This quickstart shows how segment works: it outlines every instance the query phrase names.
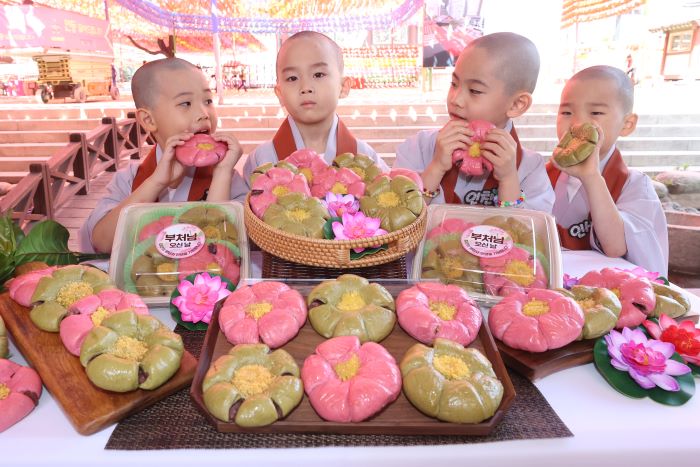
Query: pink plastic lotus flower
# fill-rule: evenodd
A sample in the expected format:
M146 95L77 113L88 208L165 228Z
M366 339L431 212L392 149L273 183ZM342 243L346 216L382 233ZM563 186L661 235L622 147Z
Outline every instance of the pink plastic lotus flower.
M7 289L8 287L10 297L19 304L25 307L30 307L32 303L31 299L41 278L51 275L58 267L53 266L48 268L32 271L14 278L7 282Z
M511 347L532 352L541 352L562 347L576 340L581 334L585 322L583 310L574 300L555 291L543 289L532 289L525 294L519 292L509 295L491 308L488 319L489 328L495 337Z
M563 278L563 287L568 290L569 290L574 286L578 284L580 279L576 277L570 275L566 273L564 273Z
M591 271L585 274L579 281L579 285L609 288L618 296L622 305L622 309L616 325L617 329L628 327L635 327L641 324L654 309L656 304L656 296L652 285L648 279L636 276L630 272L614 268L605 268L600 271Z
M351 194L358 199L364 195L365 185L360 176L348 168L340 168L328 167L325 171L316 175L311 184L311 194L315 197L320 198L324 197L326 193L331 192L338 194Z
M687 366L670 358L674 352L674 345L670 343L647 338L640 329L631 330L625 326L621 333L612 329L605 338L608 353L611 357L610 363L615 369L628 372L632 379L644 389L651 389L656 386L667 391L677 391L681 388L674 376L680 376L688 373L692 370Z
M36 371L31 368L25 367L5 359L0 359L0 433L21 420L31 412L37 404L42 392L42 382Z
M649 320L645 320L643 324L654 339L673 344L675 349L686 362L696 365L700 365L700 329L697 329L692 321L686 320L679 323L663 313L659 319L659 324Z
M60 323L59 331L61 340L66 348L71 354L79 356L82 344L85 338L94 327L99 325L104 318L114 313L127 310L131 310L138 314L145 315L150 312L140 296L131 293L127 293L117 289L107 289L81 299L71 305L68 310L68 314Z
M324 173L329 167L321 156L311 149L301 149L296 151L295 151L286 158L285 161L294 164L299 169L299 173L305 176L310 186L311 186L318 175Z
M169 226L173 223L174 216L164 216L148 224L141 229L138 236L139 242L143 241L152 236L156 236L160 231Z
M418 187L419 191L423 191L424 187L422 178L418 173L412 170L404 168L392 168L389 173L389 177L393 179L395 177L401 175L406 177L413 181Z
M353 214L357 213L360 207L359 200L352 195L344 195L336 194L332 192L328 192L325 197L321 202L328 210L329 215L332 217L342 217L344 213Z
M327 340L317 346L315 353L305 359L301 372L304 389L315 411L325 420L339 422L360 422L374 415L397 398L401 390L401 374L394 358L382 345L372 342L367 342L361 345L358 336L342 336Z
M180 311L182 320L189 322L196 323L200 322L209 323L216 303L232 293L226 287L226 283L222 281L220 276L211 276L206 272L195 276L194 283L186 280L181 281L178 286L179 296L174 298L172 302Z
M445 338L467 347L475 339L482 324L482 313L473 300L464 289L455 285L446 285L434 282L423 282L402 291L396 299L396 312L399 323L406 332L416 339L431 346L436 338Z
M311 196L308 183L304 176L300 174L295 174L290 170L283 168L274 167L257 177L253 183L250 196L250 205L253 212L261 219L269 206L277 201L277 198L291 192L297 192L305 194L307 196Z
M460 164L460 171L468 175L475 175L479 176L484 174L484 171L489 171L493 170L493 165L487 159L482 156L481 145L485 140L488 130L496 127L488 121L480 120L474 120L469 122L468 127L474 131L474 135L471 138L472 144L467 150L457 149L452 154L452 158L453 164Z
M223 275L234 284L238 283L240 276L240 259L223 243L213 242L207 244L195 254L189 257L181 259L178 264L179 280L183 280L188 276L192 274L204 272L210 272Z
M219 324L228 341L234 344L253 344L263 342L271 348L281 347L295 336L306 321L307 311L305 300L299 292L282 283L269 281L240 287L228 296L219 314Z
M523 293L529 289L546 288L548 283L544 268L541 263L526 250L514 246L509 252L501 256L489 258L480 258L480 265L484 271L484 282L487 293L493 295L506 296L512 293Z
M198 133L183 144L175 148L175 156L178 161L185 166L192 167L202 167L216 164L224 158L229 146L224 142L215 140L212 136L204 133Z
M366 238L387 234L386 230L380 228L381 219L368 217L363 213L359 211L354 214L344 213L342 216L342 223L337 221L332 223L332 228L335 235L335 239L340 240L348 240ZM365 248L360 247L352 249L357 253L363 252Z

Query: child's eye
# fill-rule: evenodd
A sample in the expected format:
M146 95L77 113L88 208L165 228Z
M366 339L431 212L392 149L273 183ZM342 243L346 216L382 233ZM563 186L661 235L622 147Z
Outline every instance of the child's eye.
M595 111L591 112L591 115L596 116L600 116L605 115L605 113L600 111Z
M326 76L326 73L321 72L317 72L313 74L314 78L321 78Z
M474 95L479 95L483 94L483 92L475 89L469 89L469 92Z
M189 107L191 106L191 102L190 101L186 101L181 103L177 105L185 107Z
M568 111L562 111L561 110L560 115L567 116L571 116L572 114L572 112Z
M452 81L451 83L451 87L453 88L457 88L458 86L458 84L456 82Z
M285 81L289 82L293 82L297 80L297 77L295 76L290 76L286 78Z
M205 100L205 104L208 105L214 104L213 103L213 99L209 98Z

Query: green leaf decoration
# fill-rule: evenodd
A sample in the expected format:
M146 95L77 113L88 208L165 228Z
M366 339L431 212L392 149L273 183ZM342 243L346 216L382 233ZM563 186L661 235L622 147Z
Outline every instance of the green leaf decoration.
M325 223L323 228L324 238L330 240L335 239L335 235L333 231L332 226L333 222L341 222L342 224L342 218L338 217L331 217Z
M688 365L691 369L691 374L696 377L700 377L700 366L687 362L686 361L686 365Z
M648 397L657 402L665 405L674 406L679 406L684 404L694 395L695 389L695 383L691 374L673 377L678 381L680 387L679 391L674 392L664 390L658 387L650 389L645 389L638 385L627 372L621 371L614 368L610 362L610 357L607 350L607 345L603 336L596 341L593 352L595 365L598 370L610 385L619 392L629 397L636 398L641 398ZM672 359L680 362L684 362L678 353L674 353Z
M179 309L173 304L173 300L177 297L181 295L177 286L173 291L171 295L169 308L172 318L180 325L189 330L197 331L202 330L208 330L208 323L201 322L195 323L183 320ZM236 289L236 285L222 275L210 273L210 277L220 277L222 281L226 284L226 288L232 292ZM193 283L195 278L199 273L188 275L185 279L186 280Z
M83 261L97 259L108 259L110 254L88 254L72 252L68 249L69 232L64 226L52 220L47 220L37 223L26 237L8 215L7 215L0 217L0 284L4 284L12 275L16 267L22 264L34 261L39 261L52 265L58 265L77 264Z
M351 249L350 256L350 260L356 260L364 257L387 249L388 247L387 245L383 245L376 248L366 248L361 252L356 252Z

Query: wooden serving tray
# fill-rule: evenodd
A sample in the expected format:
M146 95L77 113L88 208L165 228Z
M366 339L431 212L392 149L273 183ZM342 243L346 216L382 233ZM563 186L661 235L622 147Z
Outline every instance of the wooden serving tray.
M219 308L214 313L206 334L190 394L196 406L219 432L250 433L320 433L419 435L487 435L499 424L515 397L515 391L493 339L484 321L476 340L469 346L480 349L492 363L494 370L504 387L504 393L501 404L492 417L478 424L459 424L443 422L422 414L401 393L397 400L369 420L358 423L342 423L325 421L317 415L306 396L296 408L285 418L265 427L251 428L241 427L232 422L223 422L210 414L203 403L202 382L213 361L230 350L232 346L219 329L218 320ZM317 345L326 340L318 334L307 321L296 337L282 348L292 355L301 369L304 359L313 353ZM408 348L417 342L400 328L397 322L391 334L381 343L399 363ZM301 284L286 282L291 286L306 296L317 282ZM396 297L400 291L408 287L405 280L400 284L382 284Z
M52 395L79 434L87 435L97 432L118 421L145 408L187 386L192 380L198 361L186 350L183 355L180 369L167 383L152 391L138 390L126 393L117 393L103 390L95 386L90 382L78 357L72 355L65 348L58 334L42 331L34 325L29 316L29 309L14 302L7 292L0 295L0 311L14 343L25 358L39 374L45 387Z

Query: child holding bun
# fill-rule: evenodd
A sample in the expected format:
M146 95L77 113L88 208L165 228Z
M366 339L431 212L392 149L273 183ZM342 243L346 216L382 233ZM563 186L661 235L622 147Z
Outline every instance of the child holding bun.
M582 154L586 144L572 140L574 145L581 144L580 148L572 147L567 154L575 161L556 154L548 164L547 171L556 196L553 212L557 222L562 245L569 249L594 249L612 257L622 257L650 271L666 275L668 266L668 239L666 219L661 204L648 176L626 166L616 145L617 137L630 135L636 129L637 115L633 113L634 84L623 71L609 66L593 66L577 73L567 82L562 92L557 121L557 134L561 140L572 127L577 128L584 123L592 123L597 131L597 142Z

